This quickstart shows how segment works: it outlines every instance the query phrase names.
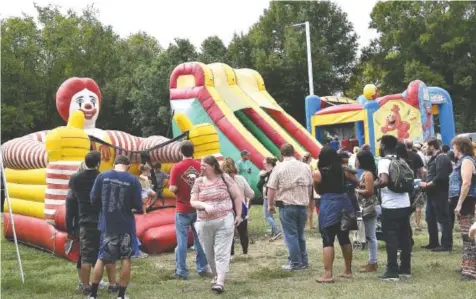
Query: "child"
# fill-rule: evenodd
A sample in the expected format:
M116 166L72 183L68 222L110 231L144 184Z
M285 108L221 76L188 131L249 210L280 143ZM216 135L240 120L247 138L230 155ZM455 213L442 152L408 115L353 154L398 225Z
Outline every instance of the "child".
M169 179L169 174L166 173L161 170L161 164L160 162L156 162L153 166L156 182L155 191L157 195L155 199L160 198L162 201L163 206L165 198L164 200L163 194L164 184L166 179ZM151 204L151 207L155 202Z
M142 186L143 213L147 215L147 207L151 205L154 201L155 203L156 194L151 188L150 173L151 169L149 165L143 163L140 167L141 176L140 174L139 180Z

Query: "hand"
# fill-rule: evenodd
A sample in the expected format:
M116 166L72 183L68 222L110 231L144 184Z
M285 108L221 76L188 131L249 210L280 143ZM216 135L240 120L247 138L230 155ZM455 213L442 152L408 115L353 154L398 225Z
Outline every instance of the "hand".
M270 214L275 214L276 213L275 208L274 206L268 206L268 210Z
M458 204L455 209L454 212L457 217L461 216L460 212L462 207L460 204Z
M204 204L204 207L203 207L206 213L208 214L212 214L214 211L216 209L212 206L208 204Z
M234 222L235 226L236 227L237 227L241 224L242 220L242 219L241 215L237 215L235 218Z
M425 182L420 182L420 188L424 189L428 187L426 186L429 185Z

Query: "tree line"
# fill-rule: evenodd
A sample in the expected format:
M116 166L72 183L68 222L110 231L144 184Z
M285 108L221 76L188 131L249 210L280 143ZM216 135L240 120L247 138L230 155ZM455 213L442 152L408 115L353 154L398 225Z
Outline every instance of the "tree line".
M63 14L56 6L36 6L38 17L26 15L1 19L1 68L2 76L1 101L2 117L1 124L2 142L36 131L48 129L65 124L56 111L55 94L61 83L69 77L92 77L99 85L104 96L97 127L126 131L141 136L156 134L166 135L171 119L169 100L169 79L172 71L178 64L189 61L200 61L204 63L223 62L235 68L251 68L261 72L268 90L281 106L299 121L304 123L304 98L308 93L307 61L304 30L293 28L292 24L309 21L311 29L314 87L316 95L327 95L343 91L346 97L355 98L362 93L363 85L376 82L382 94L401 93L411 80L420 79L429 85L447 89L453 98L457 131L470 131L476 129L476 119L472 113L476 108L476 60L476 2L378 2L372 10L370 26L378 31L379 37L371 41L358 58L358 37L347 16L337 4L330 2L291 2L273 1L247 33L235 34L227 47L217 35L206 38L198 49L187 39L176 38L173 43L166 46L160 44L157 39L145 32L138 32L122 39L112 27L100 23L96 9L87 6L80 14L70 10Z

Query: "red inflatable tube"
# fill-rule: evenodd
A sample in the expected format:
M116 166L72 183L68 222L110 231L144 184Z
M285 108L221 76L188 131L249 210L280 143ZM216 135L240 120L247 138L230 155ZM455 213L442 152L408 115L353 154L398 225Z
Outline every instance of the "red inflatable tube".
M148 254L159 254L164 252L168 252L172 250L176 247L177 243L176 238L175 225L173 224L166 225L152 228L146 231L141 241L145 248ZM188 245L193 245L193 236L191 230L189 230L188 239Z
M19 242L48 251L54 254L65 258L72 261L77 261L79 254L79 242L75 241L69 254L66 255L64 247L67 237L67 233L58 230L44 220L36 218L20 215L13 214L17 238ZM10 218L8 213L4 213L3 217L4 231L5 237L8 239L13 239L13 230L10 224Z
M149 229L166 225L175 224L175 208L165 208L163 209L156 210L146 214L139 214L135 215L136 225L136 230L138 238L142 239L145 232ZM175 229L173 235L175 238Z
M56 212L54 220L56 225L56 228L61 231L66 231L66 225L65 221L66 215L66 206L64 205L60 205L56 210Z

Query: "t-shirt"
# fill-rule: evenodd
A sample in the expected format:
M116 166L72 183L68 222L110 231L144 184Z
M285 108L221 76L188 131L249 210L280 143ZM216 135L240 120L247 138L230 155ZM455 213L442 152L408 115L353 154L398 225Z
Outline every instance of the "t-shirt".
M410 199L408 193L398 193L391 191L386 187L381 189L381 198L382 202L381 207L387 209L394 209L405 208L410 207ZM395 157L397 156L387 156L384 158L380 159L378 163L378 175L385 174L389 175L389 168L391 160L386 158Z
M418 170L423 167L424 167L424 164L420 156L416 153L412 151L408 151L408 157L411 163L410 166L412 169L414 173L414 177L417 178L418 176Z
M236 162L236 166L238 171L238 174L244 177L248 183L249 184L251 184L252 163L250 160L249 160L240 160Z
M169 175L166 173L160 170L161 171L155 171L156 183L156 191L160 191L157 193L162 193L164 186L164 184L165 180L169 178Z
M141 192L142 188L138 179L130 173L111 170L100 174L97 178L91 192L91 201L92 205L100 210L99 221L99 230L106 235L114 235L126 233L133 235L136 234L135 219L131 209L142 210Z
M77 206L79 218L78 224L84 226L97 226L98 222L98 213L93 208L91 204L90 197L91 191L98 175L100 174L98 170L94 169L89 169L73 174L70 179L69 186L71 190L72 196L77 202Z
M190 198L191 190L195 182L196 178L198 178L200 173L200 162L193 159L185 159L180 162L173 165L170 174L169 186L176 186L177 190L175 194L176 196L176 212L184 213L188 213L195 212L195 210L190 204Z

